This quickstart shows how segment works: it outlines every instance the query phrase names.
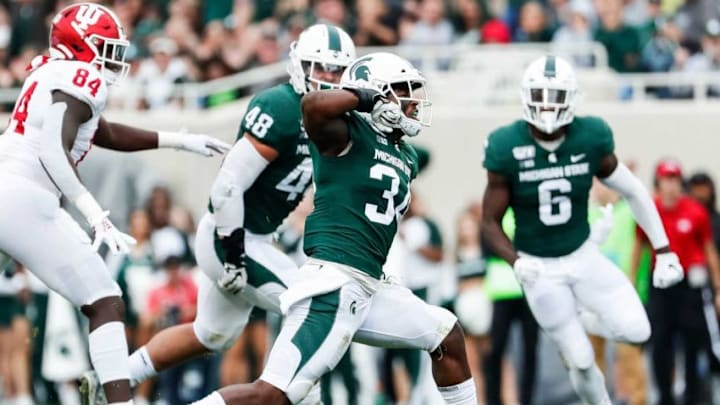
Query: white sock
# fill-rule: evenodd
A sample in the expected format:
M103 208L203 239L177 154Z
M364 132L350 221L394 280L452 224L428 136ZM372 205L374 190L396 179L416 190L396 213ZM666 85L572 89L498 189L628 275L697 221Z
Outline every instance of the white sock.
M475 384L472 378L471 378L461 383L456 385L445 387L437 387L442 397L448 405L476 405L478 404L475 388Z
M100 326L89 334L89 349L91 362L101 384L113 381L129 380L130 374L128 356L128 349L124 326L122 322L110 322Z
M198 401L192 403L191 405L226 405L225 401L217 391L215 391L206 397Z
M133 405L133 401L131 399L130 401L122 402L108 403L108 405Z
M129 361L131 386L132 388L148 379L157 375L157 371L155 369L149 354L145 346L143 346L130 355Z
M575 391L583 402L588 405L610 405L611 403L605 384L604 378L597 365L593 364L591 368L585 370L581 370L573 367L569 368L570 379Z

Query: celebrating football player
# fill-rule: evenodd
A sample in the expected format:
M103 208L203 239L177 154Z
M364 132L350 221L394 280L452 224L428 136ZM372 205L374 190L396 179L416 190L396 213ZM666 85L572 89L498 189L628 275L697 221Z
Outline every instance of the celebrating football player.
M583 327L594 334L631 343L642 343L650 337L650 327L646 313L631 283L611 261L603 256L591 235L588 219L589 190L594 176L626 198L638 223L648 236L655 253L654 286L664 288L679 282L684 275L677 257L671 250L661 220L650 196L638 179L615 157L612 131L604 120L594 117L574 117L578 87L573 69L566 61L554 56L546 56L530 64L522 78L523 119L494 131L487 140L484 165L488 171L488 185L484 195L483 234L496 253L512 265L531 309L539 324L559 347L575 390L584 402L591 405L610 404L602 374L594 362L592 347ZM516 215L516 229L514 246L502 230L501 221L509 206ZM585 310L582 323L577 313Z
M129 44L117 16L110 10L97 4L81 3L63 8L51 21L49 57L38 57L31 66L32 71L25 82L7 128L0 141L0 249L26 266L51 288L79 307L90 320L89 348L91 360L110 403L115 404L131 403L127 346L123 324L124 308L121 293L96 250L103 242L114 253L127 251L133 239L117 230L108 218L109 212L103 209L77 178L75 168L93 144L114 150L129 151L173 147L206 155L227 150L229 146L208 136L146 131L104 121L101 115L105 107L109 86L121 80L129 69L123 57ZM93 242L58 204L62 194L83 213L94 232Z
M409 184L418 172L417 154L404 140L404 136L416 136L430 121L430 104L425 93L425 79L409 62L391 53L373 53L358 59L344 71L340 89L309 93L302 100L303 121L309 137L315 187L314 212L307 218L304 248L310 259L300 270L302 280L292 284L279 300L287 319L270 353L266 367L259 380L251 384L230 386L213 393L197 404L277 404L298 403L322 375L334 368L353 340L377 346L422 349L432 353L434 378L448 404L476 404L476 394L465 355L463 336L454 316L446 310L426 304L407 289L383 279L382 267L397 229L397 223L407 209L410 198Z

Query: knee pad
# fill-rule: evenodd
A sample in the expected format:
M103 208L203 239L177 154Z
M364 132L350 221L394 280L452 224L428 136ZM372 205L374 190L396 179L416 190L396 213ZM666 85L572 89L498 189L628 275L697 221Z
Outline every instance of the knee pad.
M216 352L228 350L233 345L237 338L236 336L211 331L204 327L199 325L196 319L193 323L193 330L198 341L207 349Z
M641 319L633 319L624 326L620 334L619 338L627 342L639 344L647 342L650 338L651 334L651 327L647 317L644 313Z

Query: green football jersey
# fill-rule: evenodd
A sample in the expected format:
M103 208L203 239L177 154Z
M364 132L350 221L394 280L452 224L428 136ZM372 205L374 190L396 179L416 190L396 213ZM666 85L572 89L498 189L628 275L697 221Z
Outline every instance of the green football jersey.
M510 205L515 212L516 226L514 243L517 250L541 257L557 257L569 254L582 245L589 236L588 210L589 192L593 178L602 159L614 151L614 143L611 129L602 119L594 117L576 117L568 127L565 141L553 152L546 151L535 141L526 122L521 120L496 130L489 136L486 145L484 167L489 171L500 174L508 181L511 192Z
M268 165L244 194L245 214L245 229L256 234L267 234L275 232L284 219L294 210L301 200L312 179L312 164L308 144L308 139L302 124L301 108L300 104L301 96L295 92L290 84L282 84L263 91L252 99L241 123L238 135L238 139L249 134L260 142L273 148L278 152L278 157Z
M347 265L362 271L375 278L380 278L387 254L397 231L398 221L407 210L410 199L409 184L418 173L417 154L413 148L402 141L396 144L377 132L357 113L351 111L346 118L352 145L347 154L336 157L322 156L315 145L311 143L310 148L313 160L313 172L315 188L314 210L306 220L304 250L308 256Z

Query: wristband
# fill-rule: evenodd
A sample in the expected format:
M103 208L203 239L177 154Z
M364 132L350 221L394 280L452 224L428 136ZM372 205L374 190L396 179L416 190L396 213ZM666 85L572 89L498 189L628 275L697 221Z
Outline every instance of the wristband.
M181 135L176 132L158 131L158 148L177 148L181 143L179 138Z
M371 89L361 88L357 88L345 87L343 89L352 93L358 98L358 104L355 110L359 112L368 113L372 112L375 104L380 99L382 95L379 91Z

